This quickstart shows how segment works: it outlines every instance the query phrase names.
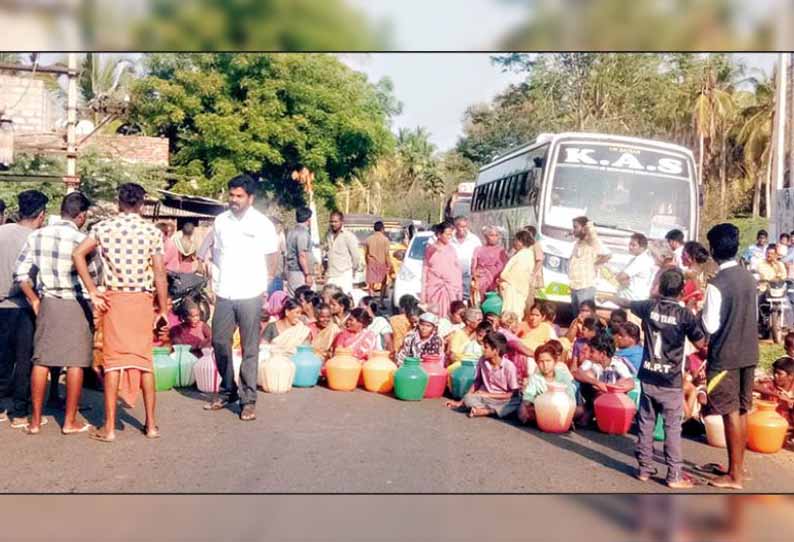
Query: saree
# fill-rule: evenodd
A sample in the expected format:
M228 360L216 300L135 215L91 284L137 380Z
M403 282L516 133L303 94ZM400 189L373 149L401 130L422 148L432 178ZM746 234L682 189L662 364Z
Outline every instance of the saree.
M393 347L395 352L399 352L402 348L406 337L412 328L410 321L403 313L390 318L390 323L393 335Z
M526 301L530 291L531 283L534 279L533 275L535 264L535 254L532 247L520 249L508 262L501 274L500 292L503 299L503 312L512 312L520 317L524 316Z
M472 264L472 274L476 281L478 293L481 301L489 291L497 291L498 287L497 281L508 260L507 253L501 245L494 246L482 246L475 249Z
M435 243L426 249L423 271L422 290L421 296L423 301L430 306L434 307L433 313L440 317L448 317L451 303L456 300L461 300L463 296L462 288L463 272L460 267L455 250L450 244Z
M465 329L457 329L450 335L448 340L450 359L450 363L460 362L466 357L474 357L478 359L482 356L482 348L476 338L476 334L469 335Z
M291 356L295 354L298 346L305 343L311 334L309 327L299 321L298 323L284 331L279 333L271 342L272 351L276 351Z
M522 322L518 335L524 345L528 348L533 351L550 340L558 339L557 335L552 325L544 321L539 324L536 328L530 329L526 322Z
M312 345L315 353L321 357L325 358L330 351L335 338L340 333L340 329L335 323L331 322L327 327L321 329L314 324L310 328L312 335Z
M370 352L376 350L378 338L371 330L364 329L355 335L347 330L342 331L335 339L333 345L333 349L342 348L350 349L354 357L362 361L366 360Z

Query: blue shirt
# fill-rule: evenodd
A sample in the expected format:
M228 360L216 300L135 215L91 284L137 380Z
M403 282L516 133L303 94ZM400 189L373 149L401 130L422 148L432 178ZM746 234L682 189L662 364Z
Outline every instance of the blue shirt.
M637 372L638 372L642 364L643 358L643 346L636 344L635 345L627 348L617 350L616 355L621 356L625 358L633 365Z

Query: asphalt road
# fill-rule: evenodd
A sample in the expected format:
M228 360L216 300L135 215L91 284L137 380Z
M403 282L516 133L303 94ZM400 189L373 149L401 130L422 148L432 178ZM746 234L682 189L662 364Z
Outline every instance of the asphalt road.
M496 419L468 419L465 414L444 409L441 399L410 403L360 390L345 393L319 388L295 389L284 395L259 394L256 422L243 423L233 411L203 412L203 394L189 390L158 392L158 421L163 438L150 442L138 431L144 416L142 404L122 415L123 430L118 431L116 443L93 442L84 435L61 436L59 429L61 419L57 414L38 436L30 436L10 428L7 422L0 424L0 454L14 468L0 479L0 492L199 492L408 493L623 492L667 492L667 488L656 480L644 484L634 479L633 436L608 436L591 430L556 436ZM745 485L747 492L794 492L794 453L783 451L770 456L747 452L747 464L754 478ZM703 441L685 439L684 452L687 465L726 461L725 451L707 446ZM94 406L84 416L95 425L102 422L101 394L86 390L85 401ZM712 492L705 485L697 491Z

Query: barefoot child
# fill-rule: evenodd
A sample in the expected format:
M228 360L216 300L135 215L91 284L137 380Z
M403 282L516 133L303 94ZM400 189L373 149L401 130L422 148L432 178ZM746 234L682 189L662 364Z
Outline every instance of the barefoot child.
M518 418L523 424L534 422L535 418L534 403L536 398L547 391L549 383L558 383L566 386L566 391L572 400L575 400L576 389L573 378L565 364L556 362L556 348L549 343L540 346L535 350L534 357L538 370L531 376L523 392L523 399L518 412Z
M519 387L515 365L504 356L507 350L507 341L501 333L491 332L485 337L483 347L484 353L477 366L475 380L471 390L464 396L462 401L447 401L446 406L450 408L457 408L464 407L469 409L469 417L475 417L495 415L503 418L515 412L519 406L522 398L518 395Z
M642 301L614 300L617 304L628 308L642 320L645 338L644 359L639 375L642 387L638 417L638 439L636 450L639 466L637 477L640 481L647 481L657 471L653 465L653 434L657 413L661 412L664 419L665 438L664 449L668 469L666 481L668 487L675 489L689 489L695 484L682 473L681 425L683 413L683 368L685 344L687 337L698 350L705 346L705 336L699 325L695 316L680 303L684 285L684 276L679 269L668 269L661 273L659 279L659 298Z

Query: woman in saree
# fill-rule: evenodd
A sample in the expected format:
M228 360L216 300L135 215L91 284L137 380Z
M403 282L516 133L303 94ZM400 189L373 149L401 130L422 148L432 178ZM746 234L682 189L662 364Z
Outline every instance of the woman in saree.
M333 321L330 307L325 304L321 304L316 311L317 317L316 321L309 325L311 336L312 345L315 353L325 361L331 356L331 348L334 340L341 330Z
M262 340L265 344L269 344L273 350L277 349L286 355L290 356L296 353L298 346L305 343L310 337L311 333L309 327L304 324L301 320L302 312L300 305L295 299L289 298L284 301L281 314L279 319L267 325L262 336Z
M435 355L439 356L441 364L445 366L445 354L443 340L437 335L437 328L439 320L438 316L431 313L425 313L420 316L419 323L416 330L410 332L407 336L402 348L396 357L397 366L401 366L406 358L410 357L421 358L427 355Z
M366 360L371 352L377 349L378 338L376 334L367 327L372 323L372 318L366 310L361 308L356 308L351 311L346 321L346 328L336 338L333 343L333 348L334 352L340 348L352 350L352 355L362 362Z
M447 358L450 364L462 361L465 356L477 354L478 359L481 355L481 350L478 346L477 333L478 326L482 322L483 318L482 312L477 309L467 309L464 315L464 327L460 329L456 329L449 337L447 341Z
M530 292L531 281L533 280L535 265L535 254L533 249L534 239L531 233L525 230L521 230L516 233L514 243L515 253L507 263L501 273L499 281L500 293L503 300L503 311L512 312L518 315L524 314L527 298Z
M451 223L447 222L434 226L435 243L426 247L423 270L421 300L426 306L433 307L436 314L441 317L447 317L452 301L463 299L462 284L462 270L458 262L457 254L450 242L452 238L454 227Z
M473 254L472 265L472 298L475 305L479 305L485 298L486 292L498 290L498 278L508 260L508 255L501 243L501 234L499 229L493 226L487 226L482 229L485 245L476 248Z
M553 326L544 319L544 308L542 302L537 302L526 312L524 321L520 323L518 330L518 336L528 349L534 352L537 348L551 340L555 340L558 338Z

